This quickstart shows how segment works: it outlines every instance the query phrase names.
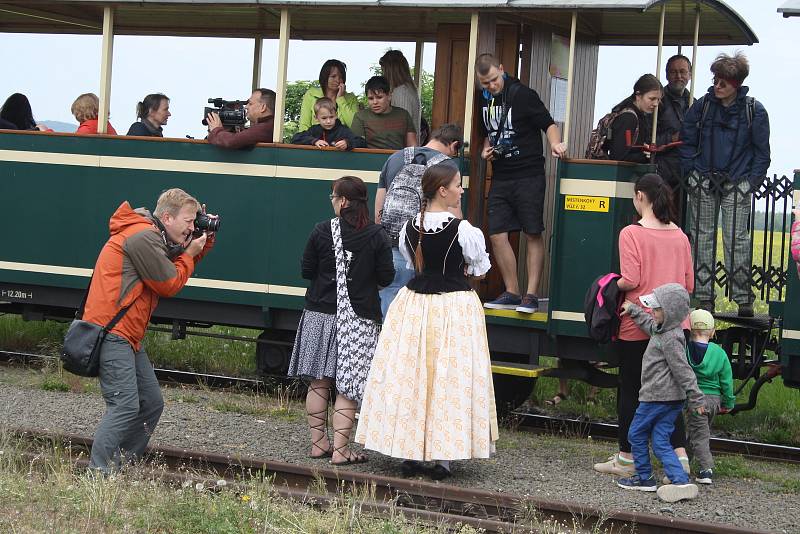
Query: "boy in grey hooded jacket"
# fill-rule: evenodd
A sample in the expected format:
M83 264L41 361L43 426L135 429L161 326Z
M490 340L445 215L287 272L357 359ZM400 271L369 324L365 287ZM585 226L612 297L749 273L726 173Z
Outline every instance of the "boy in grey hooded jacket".
M652 294L640 296L641 303L654 311L652 316L634 303L627 301L623 304L623 309L650 338L642 363L641 388L639 394L639 404L628 434L637 474L632 477L620 479L617 484L622 488L658 492L659 497L669 502L697 497L697 486L690 483L670 443L670 437L688 394L689 409L703 411L703 394L698 388L695 375L686 358L686 340L681 326L689 312L689 295L684 287L674 282L655 288ZM650 461L648 442L652 438L653 451L662 463L666 474L672 484L657 488Z

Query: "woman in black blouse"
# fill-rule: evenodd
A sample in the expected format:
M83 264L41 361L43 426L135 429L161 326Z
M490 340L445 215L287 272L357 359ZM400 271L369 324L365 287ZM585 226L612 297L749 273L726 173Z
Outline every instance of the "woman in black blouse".
M647 154L643 149L642 145L651 143L653 113L659 104L663 94L663 87L660 81L651 74L645 74L638 79L633 88L633 94L615 106L611 112L621 112L611 123L608 144L610 160L650 163Z
M390 241L382 227L374 223L368 211L366 185L359 177L346 176L334 181L330 198L336 218L317 223L309 238L302 259L302 276L311 281L305 297L305 306L298 328L288 375L310 379L306 401L307 415L312 444L310 454L311 458L332 457L331 464L340 465L367 461L366 456L352 451L349 447L350 436L355 419L355 410L361 400L380 328L381 313L378 289L391 283L395 275ZM327 419L330 388L335 385L337 391L333 419L334 440L332 445L327 432Z

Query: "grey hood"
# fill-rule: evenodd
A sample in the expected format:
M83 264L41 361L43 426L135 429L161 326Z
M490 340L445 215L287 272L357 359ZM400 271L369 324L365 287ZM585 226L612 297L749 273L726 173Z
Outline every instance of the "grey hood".
M653 292L664 313L664 320L658 329L659 332L664 332L680 326L689 314L689 295L685 288L681 285L676 283L671 283L655 288Z

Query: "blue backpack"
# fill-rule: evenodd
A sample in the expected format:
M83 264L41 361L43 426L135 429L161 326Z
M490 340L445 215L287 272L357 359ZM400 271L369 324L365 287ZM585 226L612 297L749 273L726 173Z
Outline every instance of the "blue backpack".
M621 276L615 273L609 273L599 277L592 283L587 292L584 303L584 314L588 329L589 337L601 344L606 344L617 339L621 321L619 311L623 300L624 294L617 285L617 281Z

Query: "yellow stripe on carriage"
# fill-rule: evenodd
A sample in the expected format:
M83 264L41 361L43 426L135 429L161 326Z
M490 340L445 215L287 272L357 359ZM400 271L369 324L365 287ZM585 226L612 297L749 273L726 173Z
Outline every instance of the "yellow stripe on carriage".
M493 364L491 367L493 373L531 378L536 378L547 374L547 373L556 368L534 366L521 364Z
M485 315L489 316L509 318L529 321L546 322L547 320L547 312L523 313L512 310L490 309L484 309Z

